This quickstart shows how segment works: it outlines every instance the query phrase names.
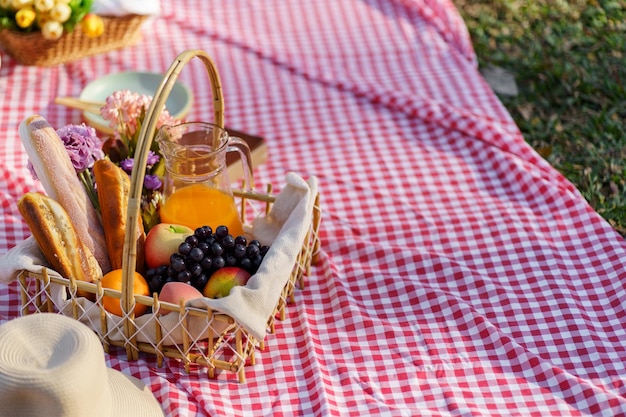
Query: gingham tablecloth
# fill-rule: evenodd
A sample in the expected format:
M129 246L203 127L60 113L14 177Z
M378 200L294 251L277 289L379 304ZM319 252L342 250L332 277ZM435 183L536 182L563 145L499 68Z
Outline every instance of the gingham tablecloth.
M524 141L512 119L478 73L471 42L457 10L448 0L195 0L162 1L162 14L146 23L140 44L107 54L52 68L22 67L3 54L0 72L0 254L28 236L15 202L25 192L40 189L26 170L26 157L17 135L17 123L35 112L43 115L55 126L82 121L80 112L53 104L55 96L76 96L91 79L122 70L165 71L176 55L186 49L204 49L215 59L223 82L227 126L266 137L269 149L268 162L255 171L257 184L272 182L279 191L288 171L318 176L322 195L321 258L287 312L247 370L245 385L223 371L212 381L202 372L185 373L178 361L168 359L161 369L148 354L131 363L121 350L107 356L108 365L146 381L168 415L284 416L547 415L617 415L626 413L626 303L625 276L626 242L594 212L572 185L545 162ZM200 62L186 66L180 77L197 95L191 119L212 119L208 80ZM0 322L19 315L17 285L0 285Z

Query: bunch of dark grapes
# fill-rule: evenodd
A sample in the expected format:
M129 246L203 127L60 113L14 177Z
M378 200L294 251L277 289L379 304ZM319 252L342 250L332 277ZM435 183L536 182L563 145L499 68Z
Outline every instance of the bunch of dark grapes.
M169 266L165 265L146 270L146 275L150 288L151 293L159 292L166 282L175 281L189 283L201 292L215 270L228 266L237 266L247 271L252 275L256 272L269 248L268 246L262 246L258 240L247 240L245 236L233 237L229 232L227 227L222 225L217 227L214 232L210 226L203 226L196 229L193 235L189 236L180 245L177 252L171 255Z

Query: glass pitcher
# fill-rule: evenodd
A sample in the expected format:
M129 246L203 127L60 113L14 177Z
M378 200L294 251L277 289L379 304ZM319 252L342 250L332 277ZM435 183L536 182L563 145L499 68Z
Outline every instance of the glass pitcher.
M165 160L164 199L159 212L162 222L185 225L193 229L207 225L215 230L218 225L226 225L233 236L243 235L243 226L232 193L226 162L226 152L235 151L239 153L244 169L244 184L249 189L253 189L253 181L250 150L246 142L238 138L229 136L228 132L219 126L202 122L191 122L173 126L161 126L155 138Z

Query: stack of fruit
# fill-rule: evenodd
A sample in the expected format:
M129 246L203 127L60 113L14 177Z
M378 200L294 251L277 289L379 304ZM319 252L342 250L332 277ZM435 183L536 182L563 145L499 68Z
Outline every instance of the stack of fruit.
M134 293L148 296L157 292L160 300L178 305L181 300L186 301L199 297L218 298L227 296L233 287L246 284L249 278L258 270L269 247L260 244L258 240L249 240L244 236L231 236L226 226L220 225L213 231L210 226L200 227L194 230L184 225L161 223L149 230L145 243L145 258L147 269L144 276L136 272L134 279ZM102 280L102 285L106 288L121 290L121 270L117 269L105 275ZM104 295L103 304L106 310L114 314L122 316L118 299ZM135 316L141 315L148 310L145 306L136 304Z

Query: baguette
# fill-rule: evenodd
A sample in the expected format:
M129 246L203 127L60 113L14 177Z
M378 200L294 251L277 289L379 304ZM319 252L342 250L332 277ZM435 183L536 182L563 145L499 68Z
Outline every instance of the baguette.
M43 194L30 192L22 196L18 202L18 208L39 247L53 269L66 278L72 277L77 280L91 282L102 277L102 272L100 266L91 252L84 244L79 237L66 210L55 200ZM92 298L92 294L78 290L78 295Z
M123 170L108 159L102 159L94 163L93 170L101 210L101 214L108 254L112 269L121 269L122 265L128 203L130 188L130 178ZM144 247L146 235L143 226L143 222L139 218L136 234L136 271L142 273L144 264Z
M25 119L19 126L19 133L24 147L46 194L58 202L68 214L79 238L96 258L103 273L109 272L111 268L106 246L103 228L97 212L91 203L84 187L78 177L63 143L52 126L42 117L38 115L34 115Z

